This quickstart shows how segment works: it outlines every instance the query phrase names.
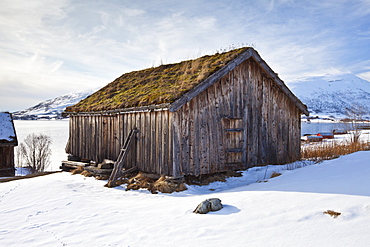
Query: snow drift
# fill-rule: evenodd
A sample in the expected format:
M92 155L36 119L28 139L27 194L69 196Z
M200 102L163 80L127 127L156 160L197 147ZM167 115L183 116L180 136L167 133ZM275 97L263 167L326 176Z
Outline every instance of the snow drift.
M370 246L370 152L359 152L332 160L294 170L283 170L284 166L255 167L244 172L244 177L229 178L226 183L216 182L206 186L189 186L187 191L171 194L151 194L148 190L125 191L125 185L110 189L103 186L106 182L64 172L46 176L9 182L0 184L0 208L2 228L0 232L0 246L7 246ZM224 206L221 210L203 215L191 213L202 200L215 197L220 198ZM323 213L329 209L342 214L335 218ZM283 174L279 177L267 179L274 170Z

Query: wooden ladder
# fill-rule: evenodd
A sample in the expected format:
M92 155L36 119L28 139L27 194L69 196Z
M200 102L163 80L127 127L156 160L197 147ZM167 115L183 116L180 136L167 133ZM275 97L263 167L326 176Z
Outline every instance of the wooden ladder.
M114 163L114 167L109 178L108 183L104 186L111 188L117 186L116 184L116 180L122 175L122 168L127 155L132 143L132 142L137 132L139 131L135 128L130 131L130 132L126 139L124 144L120 151L119 155L116 162ZM131 171L134 169L128 169Z
M246 148L243 146L245 142L244 137L244 131L243 118L227 116L222 118L222 122L224 129L224 133L226 134L224 142L225 142L224 146L225 156L225 166L229 169L235 170L243 168L243 164L245 159Z

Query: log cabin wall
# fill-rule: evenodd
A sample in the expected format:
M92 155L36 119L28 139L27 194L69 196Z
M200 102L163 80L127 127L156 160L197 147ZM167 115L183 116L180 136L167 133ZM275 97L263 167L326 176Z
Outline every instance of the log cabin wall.
M6 145L2 146L0 146L0 176L15 176L14 159L14 146Z
M243 62L219 80L174 112L163 110L109 114L70 114L70 137L67 145L66 152L82 158L99 162L105 159L116 160L120 149L131 129L135 127L139 130L136 141L127 158L125 168L136 166L142 171L153 173L177 176L182 175L200 175L236 169L245 169L253 166L265 164L282 164L297 160L300 156L300 111L295 104L252 57Z
M93 160L100 163L105 159L117 160L120 149L131 129L136 127L139 131L127 157L125 167L129 168L137 166L139 170L151 173L172 175L172 133L170 124L172 113L166 110L161 111L141 112L137 112L106 115L98 114L79 114L70 116L70 128L69 141L66 148L66 152L88 160Z
M248 59L175 112L173 117L174 159L175 168L174 174L185 174L198 175L224 171L232 169L243 169L262 164L282 164L297 160L300 156L300 111L297 107L263 70L254 59Z

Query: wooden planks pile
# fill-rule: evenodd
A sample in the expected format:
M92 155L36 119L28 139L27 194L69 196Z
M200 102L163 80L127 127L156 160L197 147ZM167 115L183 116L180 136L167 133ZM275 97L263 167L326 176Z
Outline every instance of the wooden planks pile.
M62 161L62 165L60 167L61 170L64 171L70 171L78 168L79 167L91 166L90 165L89 163L74 161Z

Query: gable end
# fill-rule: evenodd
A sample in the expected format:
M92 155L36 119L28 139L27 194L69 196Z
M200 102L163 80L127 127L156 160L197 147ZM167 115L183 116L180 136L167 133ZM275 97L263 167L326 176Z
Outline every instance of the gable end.
M171 104L169 109L171 112L175 112L192 99L198 95L216 82L224 76L243 62L252 57L274 81L276 84L288 97L297 107L302 113L308 116L309 114L307 106L302 103L289 89L284 83L277 75L267 64L254 49L250 48L244 52L232 61L226 66L222 68L210 76L201 83L194 87L193 89L186 93L180 98Z

